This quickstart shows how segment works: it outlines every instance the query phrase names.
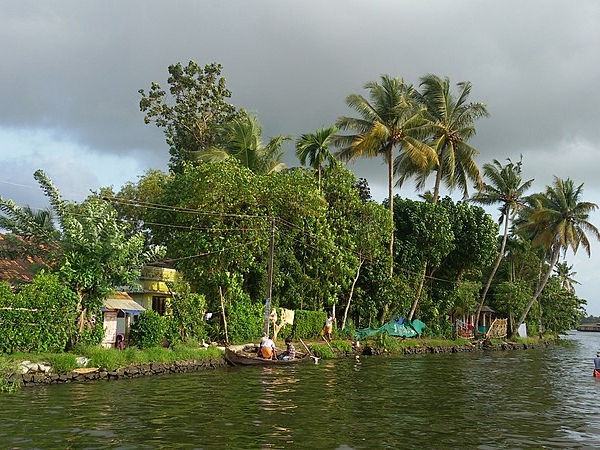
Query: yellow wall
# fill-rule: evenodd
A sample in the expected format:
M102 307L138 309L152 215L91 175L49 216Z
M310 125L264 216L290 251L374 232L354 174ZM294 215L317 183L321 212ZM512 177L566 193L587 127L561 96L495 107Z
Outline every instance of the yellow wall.
M134 300L146 309L152 309L152 296L158 296L165 297L168 299L172 298L165 282L168 281L175 281L177 278L177 273L175 269L154 267L147 267L142 268L140 279L138 281L140 285L140 292L133 291L128 293Z

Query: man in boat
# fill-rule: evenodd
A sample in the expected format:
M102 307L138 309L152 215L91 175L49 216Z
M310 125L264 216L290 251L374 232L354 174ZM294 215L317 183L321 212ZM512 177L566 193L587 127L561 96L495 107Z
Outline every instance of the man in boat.
M600 376L600 349L597 353L596 357L594 359L594 376L596 376L596 377Z
M293 344L292 343L290 338L286 338L285 342L286 344L286 349L283 353L281 357L282 360L287 360L294 359L296 356L296 350Z
M270 337L265 337L263 340L262 338L259 351L261 356L265 359L277 359L275 343Z

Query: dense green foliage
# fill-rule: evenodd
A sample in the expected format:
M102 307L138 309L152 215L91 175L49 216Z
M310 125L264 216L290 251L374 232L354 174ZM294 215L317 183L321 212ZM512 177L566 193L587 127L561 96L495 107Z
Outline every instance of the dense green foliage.
M142 349L146 349L160 345L165 337L166 329L165 319L156 312L152 310L144 310L139 316L137 321L131 328L130 338L133 344Z
M226 87L226 80L221 75L222 66L216 63L208 64L203 68L192 60L185 67L180 63L168 66L169 77L167 81L170 86L168 92L162 89L157 81L152 83L148 93L141 89L140 110L145 113L144 123L154 123L164 131L171 157L170 169L177 172L181 170L184 162L190 160L190 154L211 148L221 142L221 126L234 120L239 114L233 105L227 103L227 99L231 97L231 93Z
M323 329L327 315L325 312L310 311L300 310L296 310L293 329L293 337L305 339L319 338Z
M319 337L327 310L337 309L340 328L375 327L394 316L417 317L428 324L427 332L447 336L451 327L447 318L476 319L484 303L509 320L511 332L524 320L531 331L541 321L545 331L562 332L575 324L586 302L576 296L572 268L564 259L566 251L582 247L589 253L591 237L600 238L600 233L587 219L598 206L581 200L583 186L557 177L545 192L523 197L532 180L521 182L522 163L484 164L485 185L473 158L479 153L468 142L475 133L474 122L488 114L484 104L468 102L472 84L459 82L457 96L451 91L450 80L433 75L423 76L418 90L400 78L383 75L380 82L367 82L368 98L352 93L346 101L359 117L339 117L337 126L302 135L296 142L297 157L311 168L281 169L282 144L288 137L279 135L263 144L261 127L257 117L227 103L231 95L217 63L202 67L194 62L169 66L168 92L154 82L148 92L140 91L145 123L153 122L164 130L171 157L169 173L153 170L116 192L106 187L79 204L66 202L41 170L34 175L50 202L51 209L42 215L0 197L0 224L9 230L3 256L36 256L44 272L19 291L0 284L0 350L5 351L61 351L70 345L100 343L103 331L100 306L115 287L135 283L142 265L165 256L163 263L176 268L182 279L170 285L172 297L164 318L149 310L132 328L131 341L141 348L154 348L165 340L172 346L202 339L235 342L257 341L263 333L265 299L270 296L272 306L296 310L296 323L282 330L280 336ZM381 155L387 167L389 197L380 204L371 200L368 185L334 159L333 155L344 161ZM466 196L469 182L482 190L470 199L485 205L501 204L502 239L498 239L498 225L482 208L440 197L440 187L457 188ZM418 191L424 189L430 175L435 175L433 188L419 201L393 196L393 188L414 177ZM220 318L207 323L203 315L210 311ZM104 364L114 366L123 353L117 354Z
M12 292L9 285L4 282L0 282L0 350L5 353L22 352L60 352L64 350L73 332L75 324L77 298L76 294L61 283L57 275L42 272L33 279L32 283L25 285L21 291L17 293Z

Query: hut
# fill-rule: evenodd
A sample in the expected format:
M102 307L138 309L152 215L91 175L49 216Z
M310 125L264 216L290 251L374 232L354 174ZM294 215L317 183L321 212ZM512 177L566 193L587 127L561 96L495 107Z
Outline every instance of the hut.
M104 337L102 343L103 348L122 348L128 340L130 327L135 322L136 318L145 308L136 302L125 292L116 292L104 300L101 310L103 313L103 319Z

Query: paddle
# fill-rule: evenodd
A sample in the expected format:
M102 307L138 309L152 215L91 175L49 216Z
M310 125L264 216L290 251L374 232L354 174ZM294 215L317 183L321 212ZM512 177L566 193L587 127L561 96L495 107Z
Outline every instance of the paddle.
M307 351L311 358L313 358L315 362L315 364L318 363L319 358L313 355L311 351L307 345L304 342L300 337L299 339L300 341L304 347Z
M321 336L325 342L326 342L332 353L336 353L333 350L333 349L329 343L329 341L323 336Z

